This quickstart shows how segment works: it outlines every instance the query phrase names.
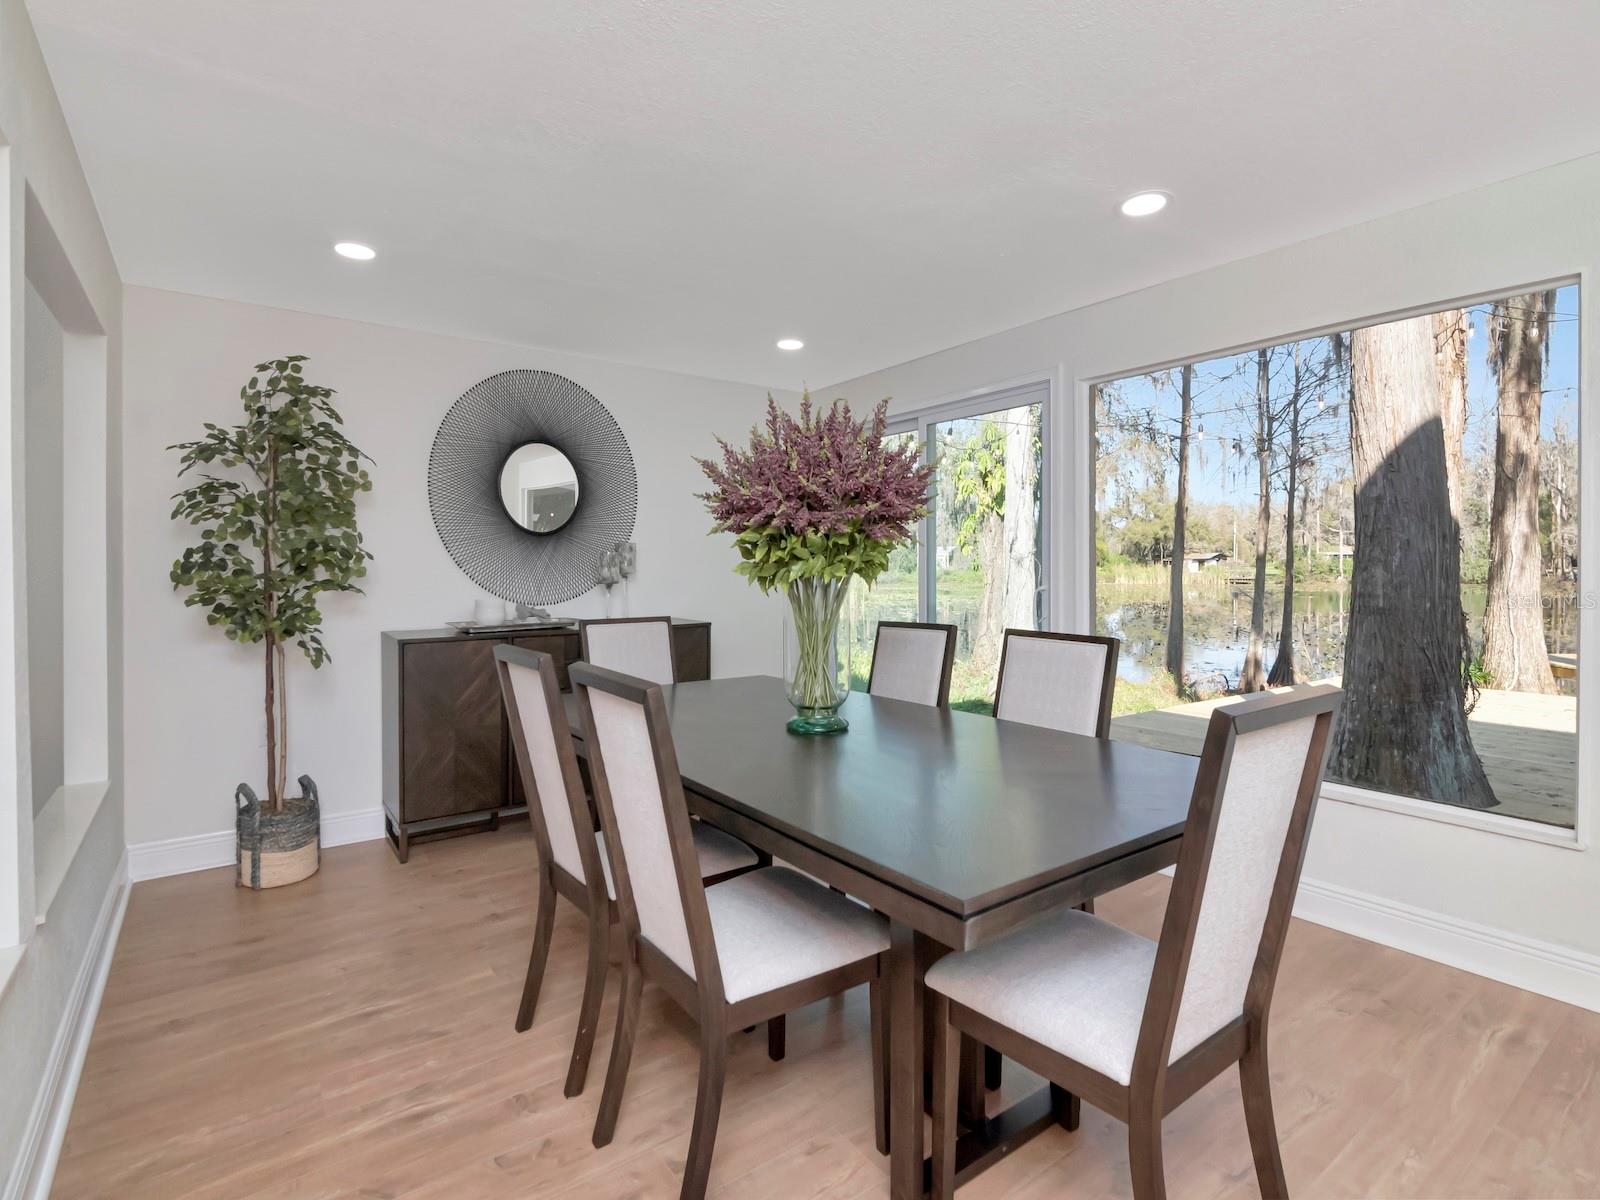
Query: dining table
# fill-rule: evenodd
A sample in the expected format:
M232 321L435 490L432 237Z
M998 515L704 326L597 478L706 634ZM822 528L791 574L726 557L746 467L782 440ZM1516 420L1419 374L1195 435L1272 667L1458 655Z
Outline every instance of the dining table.
M839 735L807 736L790 733L786 683L773 676L750 676L683 683L662 688L690 813L857 899L888 918L891 942L887 967L891 1197L899 1200L926 1195L930 1177L924 1133L928 1059L923 975L942 955L979 946L1048 911L1074 906L1175 863L1198 765L1195 757L937 707L851 692L841 710L850 727ZM979 1057L964 1052L956 1182L967 1180L1067 1116L1059 1089L1042 1087L999 1112L987 1111ZM583 734L571 695L567 708L581 755Z

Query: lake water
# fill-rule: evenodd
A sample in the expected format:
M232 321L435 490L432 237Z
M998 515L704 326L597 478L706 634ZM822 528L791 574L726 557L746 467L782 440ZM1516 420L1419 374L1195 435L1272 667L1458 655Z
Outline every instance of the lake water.
M1231 587L1219 581L1205 581L1185 597L1185 671L1202 692L1232 691L1238 684L1248 647L1251 603L1249 586ZM1123 640L1118 677L1141 683L1164 669L1168 603L1164 590L1154 597L1149 586L1118 584L1102 580L1097 586L1096 613L1099 630ZM1317 679L1341 673L1348 622L1348 587L1298 585L1295 590L1293 616L1297 665L1306 679ZM1575 653L1578 609L1575 596L1547 597L1544 608L1547 644L1552 653ZM1269 669L1276 656L1283 601L1282 589L1269 586L1267 593L1265 666ZM1475 647L1480 645L1486 591L1480 587L1463 588L1463 606ZM1559 681L1563 691L1570 691L1573 681Z

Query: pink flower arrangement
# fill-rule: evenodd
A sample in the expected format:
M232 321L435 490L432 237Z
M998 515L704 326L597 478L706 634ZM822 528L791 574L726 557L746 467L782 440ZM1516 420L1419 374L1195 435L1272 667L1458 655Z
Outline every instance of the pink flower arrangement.
M887 399L878 405L870 422L856 420L844 400L837 400L823 412L805 394L798 418L782 410L769 395L765 427L753 427L748 449L737 449L718 437L722 461L696 459L714 487L699 495L714 518L714 531L734 533L742 559L738 570L767 591L803 578L844 579L858 574L870 584L886 566L890 549L911 537L914 525L927 513L927 495L934 468L922 462L915 444L891 445L885 442Z
M897 543L910 537L913 525L925 515L932 467L923 463L915 444L885 444L888 399L878 403L870 422L855 420L846 401L838 400L820 414L805 394L798 418L781 410L769 395L765 428L752 428L749 449L739 451L720 438L721 462L697 459L715 489L702 495L719 531L741 532L772 527L791 534L840 533L859 528L870 540Z

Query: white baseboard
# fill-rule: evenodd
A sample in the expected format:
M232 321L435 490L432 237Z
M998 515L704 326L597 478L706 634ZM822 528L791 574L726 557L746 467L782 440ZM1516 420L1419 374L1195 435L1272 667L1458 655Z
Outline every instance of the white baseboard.
M128 858L126 854L118 863L92 930L89 943L67 999L35 1097L19 1152L2 1194L5 1200L47 1200L126 908L128 893Z
M1294 911L1296 917L1595 1011L1600 1011L1600 957L1307 877L1301 883ZM209 834L131 845L128 852L129 878L134 881L230 865L234 862L234 835L231 829ZM323 815L323 844L328 847L384 837L382 807L351 813Z
M130 880L134 882L213 868L232 866L235 861L235 830L229 828L217 832L135 844L128 846ZM321 845L328 847L378 839L384 836L384 815L381 807L343 813L323 813L321 821Z
M1293 912L1295 917L1593 1011L1600 1011L1600 956L1541 941L1337 885L1302 877ZM1170 866L1160 873L1173 875Z
M1302 878L1293 913L1297 917L1593 1011L1600 1011L1600 956L1538 940L1321 881Z

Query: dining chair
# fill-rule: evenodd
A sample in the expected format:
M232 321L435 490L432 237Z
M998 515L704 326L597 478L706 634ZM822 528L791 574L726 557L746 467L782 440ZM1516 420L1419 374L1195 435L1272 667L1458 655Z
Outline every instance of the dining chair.
M996 687L995 718L1104 738L1108 738L1120 640L1112 637L1015 629L1005 630Z
M1267 1056L1269 1010L1333 723L1343 693L1333 685L1313 685L1219 707L1211 715L1159 939L1153 942L1079 910L1059 911L993 943L939 960L925 975L934 1006L933 1197L946 1200L954 1194L959 1040L963 1034L980 1039L1049 1079L1058 1122L1076 1129L1081 1098L1127 1123L1134 1197L1155 1200L1165 1197L1161 1136L1162 1118L1232 1064L1239 1063L1246 1121L1259 1188L1268 1200L1288 1195L1273 1117Z
M517 764L526 793L538 867L538 903L533 944L515 1027L520 1033L531 1027L546 966L558 894L585 912L589 919L588 959L577 1033L563 1093L570 1098L583 1091L607 974L610 926L617 921L614 886L602 835L594 828L551 655L501 644L494 651ZM742 842L720 830L696 822L691 837L698 871L709 884L729 879L758 866L758 855ZM782 1027L769 1031L769 1044L782 1045Z
M660 684L676 683L676 662L669 616L581 620L579 625L581 652L584 661Z
M867 689L869 694L927 705L948 706L956 638L956 627L952 624L880 621L877 627Z
M1119 638L1010 628L1004 631L996 686L994 718L1103 738L1108 738L1120 642ZM985 1087L996 1090L1002 1083L1001 1054L987 1045L982 1054ZM1078 907L1086 913L1094 913L1094 899L1088 898Z
M639 1020L642 983L647 975L699 1022L699 1080L681 1197L697 1199L705 1194L725 1081L728 1032L866 983L869 989L875 1134L879 1152L887 1152L887 1043L881 978L890 943L886 919L794 871L773 865L707 888L694 866L691 827L661 687L588 664L574 664L569 672L577 693L594 791L604 829L624 932L623 983L606 1082L593 1134L595 1147L607 1146L614 1136Z

